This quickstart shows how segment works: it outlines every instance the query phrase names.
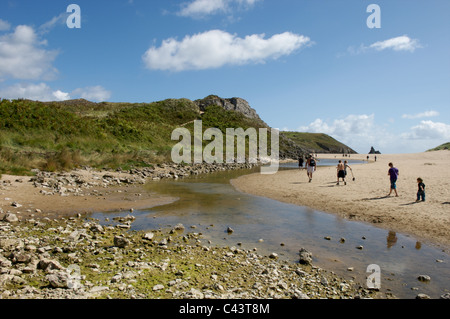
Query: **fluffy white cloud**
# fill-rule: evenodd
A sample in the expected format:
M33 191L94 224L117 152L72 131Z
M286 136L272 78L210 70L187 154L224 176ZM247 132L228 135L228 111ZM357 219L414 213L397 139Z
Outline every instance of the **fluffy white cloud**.
M107 101L111 96L111 92L107 90L101 86L94 86L92 87L79 88L75 90L74 90L71 94L75 96L79 96L84 99L92 101L99 102Z
M33 100L44 101L59 101L66 100L70 99L70 94L66 93L59 90L53 91L46 83L32 84L17 84L0 90L0 97L8 99L16 99L21 98Z
M420 139L443 140L450 140L450 125L445 123L429 121L422 121L416 126L412 127L410 132L402 134L402 137L406 139L420 140Z
M324 133L333 137L347 145L358 152L365 153L369 151L371 146L383 149L387 147L390 141L392 141L392 136L381 127L375 124L375 115L360 114L362 115L349 115L344 118L335 119L327 122L321 119L317 119L308 125L299 127L296 131L315 133Z
M435 117L440 115L439 112L435 111L427 111L425 112L424 112L416 114L406 114L402 115L402 118L407 119L416 119L428 117Z
M239 8L249 8L253 6L257 2L262 0L195 0L190 2L186 2L181 5L181 10L177 14L181 16L190 17L202 17L204 16L228 12L232 10L237 6Z
M240 38L235 35L219 30L213 30L191 36L187 36L181 41L171 38L163 41L161 47L152 47L143 55L143 61L148 69L161 70L181 71L186 70L198 70L214 68L218 68L226 65L239 65L251 63L262 63L269 59L276 59L282 56L290 54L302 47L310 43L310 38L288 32L274 35L270 38L266 39L264 34L256 34Z
M28 80L36 80L41 79L48 80L54 78L58 71L51 65L57 55L57 51L50 51L43 48L43 43L38 38L33 28L25 25L21 25L16 27L13 33L7 34L0 37L0 79L6 77L11 77L15 79Z
M391 49L395 51L407 51L414 52L417 48L421 48L421 46L418 40L409 38L407 35L397 37L393 38L387 40L374 43L369 47L372 48L378 51L386 50L387 49Z
M314 133L323 133L337 136L341 137L352 136L367 136L372 131L374 124L374 114L370 115L349 115L345 118L341 119L336 119L330 124L326 123L321 119L317 119L313 122L306 126L302 126L298 129L302 131Z

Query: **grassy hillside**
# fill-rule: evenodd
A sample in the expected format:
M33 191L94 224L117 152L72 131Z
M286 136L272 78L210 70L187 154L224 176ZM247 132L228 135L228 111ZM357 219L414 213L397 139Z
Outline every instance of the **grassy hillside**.
M450 150L450 141L449 143L445 143L435 148L428 150L429 151L433 151L446 150Z
M171 134L174 129L183 125L193 133L193 120L203 119L203 130L214 126L225 132L225 128L234 128L265 127L261 121L250 119L239 113L225 110L217 106L210 106L201 114L197 105L192 101L185 99L170 99L152 103L94 103L83 100L45 103L26 100L1 100L0 105L0 173L23 174L30 174L30 170L34 168L51 171L73 168L84 165L96 167L125 168L133 166L137 167L170 161L171 148L179 141L171 141Z
M289 138L299 146L304 149L308 152L327 153L345 153L356 154L356 152L346 145L336 140L330 136L325 134L319 133L313 133L291 132L282 132L282 134Z

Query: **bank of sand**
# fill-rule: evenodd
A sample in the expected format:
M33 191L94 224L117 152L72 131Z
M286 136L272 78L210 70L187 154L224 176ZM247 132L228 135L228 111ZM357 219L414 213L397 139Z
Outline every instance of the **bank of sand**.
M67 193L65 197L58 194L52 195L43 195L42 190L48 191L49 189L34 186L29 177L8 175L4 174L0 180L0 220L9 212L14 214L21 220L32 218L39 218L46 217L53 218L74 216L79 213L83 215L98 212L125 211L129 211L133 209L145 209L161 205L168 204L178 199L171 197L149 192L143 185L137 184L104 187L100 186L87 187L79 187L79 194ZM127 178L133 176L127 173L107 172L87 170L77 170L76 174L83 177L86 182L98 182L99 178L107 173L117 178ZM12 202L18 203L21 207L13 207Z
M377 155L377 162L372 154L368 164L351 166L356 181L352 181L352 172L348 172L347 184L336 185L337 175L336 167L319 167L314 174L312 182L308 182L305 170L285 170L273 175L263 175L258 173L241 177L231 182L239 190L250 194L266 197L287 203L310 207L317 210L336 214L347 219L372 223L376 226L405 234L409 234L422 241L443 246L446 248L450 247L450 150L414 154ZM399 169L400 175L397 183L398 187L399 197L387 197L390 186L389 178L387 174L389 161ZM417 177L423 178L426 185L426 202L416 203ZM329 158L339 160L349 159L340 155L319 155L317 159ZM366 160L367 155L351 155L350 159Z

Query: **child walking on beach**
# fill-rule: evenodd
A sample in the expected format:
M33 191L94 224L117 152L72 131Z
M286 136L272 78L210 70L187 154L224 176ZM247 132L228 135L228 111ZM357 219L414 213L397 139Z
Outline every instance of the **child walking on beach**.
M399 171L398 169L394 167L393 163L389 163L390 170L389 168L388 175L390 176L390 180L391 184L390 191L388 195L389 196L391 195L392 191L394 191L396 195L397 198L398 196L398 195L396 183L399 175Z
M425 185L422 178L418 178L417 180L418 184L417 201L415 202L425 201Z

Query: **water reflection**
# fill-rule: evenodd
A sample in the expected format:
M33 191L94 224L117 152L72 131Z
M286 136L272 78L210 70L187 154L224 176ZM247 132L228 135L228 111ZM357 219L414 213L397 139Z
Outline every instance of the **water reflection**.
M387 237L387 247L388 249L392 247L397 243L398 239L396 235L396 232L390 231Z

